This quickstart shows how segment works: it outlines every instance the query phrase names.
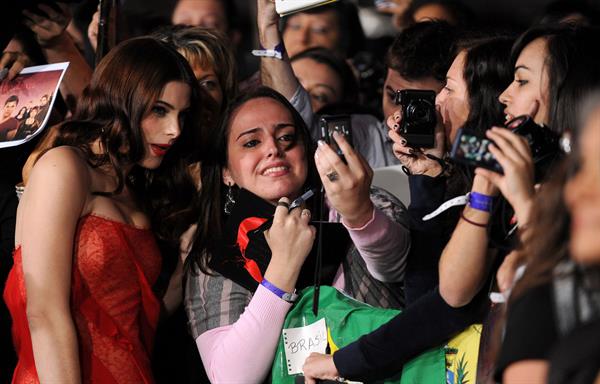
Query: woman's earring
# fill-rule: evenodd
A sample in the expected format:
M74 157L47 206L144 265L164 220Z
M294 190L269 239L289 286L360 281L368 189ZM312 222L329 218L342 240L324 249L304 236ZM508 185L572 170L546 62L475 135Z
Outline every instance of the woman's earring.
M232 185L228 185L228 189L226 195L226 200L224 206L224 211L227 215L231 214L231 208L232 210L234 203L235 205L235 200L233 196Z

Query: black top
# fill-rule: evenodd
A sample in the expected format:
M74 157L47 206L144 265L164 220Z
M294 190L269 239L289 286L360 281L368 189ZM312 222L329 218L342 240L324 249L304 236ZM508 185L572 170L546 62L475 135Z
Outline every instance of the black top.
M499 355L495 377L497 381L501 381L504 370L513 363L524 360L547 360L552 347L558 339L551 282L531 289L519 298L509 307L504 338Z
M600 319L576 329L560 341L554 348L550 356L549 384L583 384L592 383L600 372Z
M434 178L420 175L410 175L409 179L411 202L409 209L411 236L411 247L405 279L407 306L405 310L380 328L339 350L333 356L335 365L341 376L353 380L367 381L389 377L401 371L403 366L407 361L430 348L443 343L469 325L482 320L488 308L487 291L487 284L469 304L460 308L454 308L448 305L440 295L437 288L438 280L438 262L442 251L456 223L455 212L447 211L429 221L422 221L422 217L438 208L449 197L447 193L447 178L443 177Z
M410 222L411 247L407 262L407 267L405 275L405 293L407 306L409 305L421 296L429 292L437 286L439 281L438 274L438 265L440 256L451 235L456 223L453 213L454 209L449 210L430 220L424 222L422 218L436 209L448 199L447 192L446 184L448 180L446 177L438 177L434 178L421 175L409 175L409 183L411 200L408 210Z

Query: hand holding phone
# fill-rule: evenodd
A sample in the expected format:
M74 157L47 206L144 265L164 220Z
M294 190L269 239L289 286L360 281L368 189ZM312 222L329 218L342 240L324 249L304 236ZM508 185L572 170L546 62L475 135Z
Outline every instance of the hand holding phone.
M315 164L331 206L339 212L347 226L354 227L360 227L372 218L373 204L370 199L370 188L373 172L366 160L358 153L353 150L343 134L333 129L331 135L331 140L335 142L336 146L330 146L323 140L319 140L319 146L315 154ZM338 151L344 154L345 161L341 158Z
M534 161L526 138L508 129L494 127L486 132L487 137L495 144L488 149L502 169L502 174L481 168L476 169L476 174L483 177L500 190L502 194L514 209L516 217L520 223L529 222L530 210L534 196Z

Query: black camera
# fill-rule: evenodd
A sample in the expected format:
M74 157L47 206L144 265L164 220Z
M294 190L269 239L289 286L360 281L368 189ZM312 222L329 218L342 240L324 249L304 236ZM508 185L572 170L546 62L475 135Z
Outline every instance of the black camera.
M336 132L344 136L347 142L352 146L351 123L351 119L350 115L324 115L319 118L319 126L321 134L321 138L341 157L345 160L342 151L333 137L333 133Z
M537 164L548 158L553 156L559 152L559 136L547 127L536 124L531 117L524 115L513 119L506 124L506 128L510 129L515 133L525 137L530 147L534 163Z
M395 103L402 106L402 120L399 128L397 132L406 140L407 146L415 148L433 148L435 145L435 129L437 121L435 105L436 92L429 90L400 90L396 92Z
M508 122L505 127L522 136L526 139L530 147L533 161L535 165L535 175L537 181L543 176L546 166L546 160L551 159L559 152L559 136L547 127L536 124L531 117L523 115L515 118ZM497 172L502 173L502 168L493 155L489 152L488 147L492 142L478 133L464 129L460 129L452 147L451 158L458 162L477 167L487 168Z
M493 142L477 132L461 128L458 132L455 140L453 144L450 156L454 161L475 167L482 167L499 173L503 173L502 168L493 155L489 151L489 146Z

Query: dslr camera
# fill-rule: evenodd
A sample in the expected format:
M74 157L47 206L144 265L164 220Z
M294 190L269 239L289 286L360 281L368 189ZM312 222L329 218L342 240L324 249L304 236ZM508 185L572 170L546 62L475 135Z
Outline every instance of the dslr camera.
M429 90L398 90L395 96L395 104L402 106L402 120L399 128L397 132L406 140L407 146L415 148L433 148L435 144L435 136L434 134L437 121L435 105L436 92Z

